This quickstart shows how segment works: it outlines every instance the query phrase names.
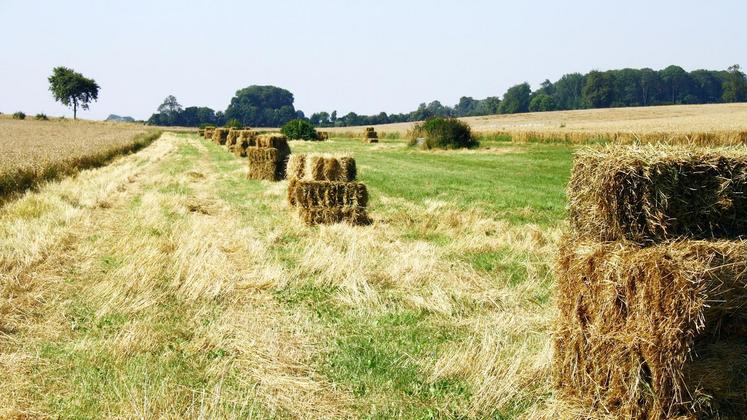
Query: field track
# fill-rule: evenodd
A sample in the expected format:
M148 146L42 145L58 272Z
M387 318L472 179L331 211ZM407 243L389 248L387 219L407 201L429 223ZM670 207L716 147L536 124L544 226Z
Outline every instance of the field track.
M313 417L463 415L546 416L560 411L550 389L550 324L553 314L550 267L562 226L563 187L570 163L570 150L560 146L505 145L482 153L424 154L405 151L402 142L385 141L374 147L339 139L319 144L292 142L294 152L320 148L352 150L359 158L362 180L372 187L374 227L357 228L341 225L307 229L285 205L285 184L245 180L246 164L216 145L186 134L165 134L150 146L104 167L46 185L3 207L0 217L0 379L0 416L123 417L241 417L294 416ZM471 195L458 194L469 177L473 183ZM457 165L441 179L445 164Z

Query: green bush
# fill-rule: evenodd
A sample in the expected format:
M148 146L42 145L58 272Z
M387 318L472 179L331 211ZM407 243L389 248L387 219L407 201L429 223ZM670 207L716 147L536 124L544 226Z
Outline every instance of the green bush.
M15 113L14 113L12 117L14 119L23 120L26 118L26 114L20 111Z
M49 119L46 114L42 113L39 113L35 115L35 120L48 121Z
M309 121L301 119L297 119L288 122L281 128L281 132L289 139L294 140L298 139L309 140L317 140L318 138L315 128Z
M201 129L210 128L215 128L215 124L203 123L199 125L200 130Z
M227 128L231 128L240 129L243 127L241 123L236 119L230 119L225 125L224 127Z
M410 139L409 146L418 146L424 149L452 149L476 147L479 143L472 134L469 125L455 118L449 118L435 117L415 126L409 134Z

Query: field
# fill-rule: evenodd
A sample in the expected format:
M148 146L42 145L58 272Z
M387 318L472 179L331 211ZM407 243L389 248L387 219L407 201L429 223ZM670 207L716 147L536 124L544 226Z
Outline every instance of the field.
M80 169L101 165L121 153L137 150L157 138L161 132L141 125L59 120L40 121L26 120L14 120L4 116L0 118L0 201L10 194L23 191L41 181L58 178L60 176L73 173Z
M425 417L491 416L502 418L551 416L559 409L550 386L551 322L554 317L552 263L564 222L564 187L569 175L572 149L564 145L485 143L482 150L428 153L406 150L403 141L387 140L370 146L348 138L321 143L291 142L293 151L349 151L358 159L360 179L370 187L372 227L339 225L305 228L284 201L286 182L247 181L245 162L195 135L168 133L150 146L104 167L46 185L5 206L0 214L0 368L0 416L105 417Z
M519 141L546 140L566 140L572 143L581 143L597 140L653 141L672 140L679 142L714 143L738 143L747 141L747 103L731 104L687 105L629 108L596 109L575 111L562 111L505 115L497 115L464 118L476 133L490 136L502 135ZM377 125L377 131L382 134L395 134L404 135L415 123ZM363 127L344 127L324 129L338 134L363 132ZM704 133L710 134L711 138L700 140Z

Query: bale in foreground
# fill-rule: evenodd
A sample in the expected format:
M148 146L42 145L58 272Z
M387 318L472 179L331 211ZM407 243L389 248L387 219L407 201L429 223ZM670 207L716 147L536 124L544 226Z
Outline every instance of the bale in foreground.
M743 147L712 149L652 146L613 146L600 149L585 149L577 153L568 189L570 222L572 228L580 237L602 241L627 240L645 245L681 237L700 239L733 239L747 235L747 150Z
M593 415L609 414L618 418L660 419L681 416L716 416L740 418L747 409L747 330L744 326L747 319L747 243L739 241L687 241L663 244L643 248L627 243L575 243L569 239L560 252L558 276L558 304L560 313L555 334L554 380L561 397L586 408Z

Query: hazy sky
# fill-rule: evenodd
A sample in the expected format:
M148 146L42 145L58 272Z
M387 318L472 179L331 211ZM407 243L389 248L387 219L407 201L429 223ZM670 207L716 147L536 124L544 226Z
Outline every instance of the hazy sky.
M747 1L664 0L590 1L441 1L437 0L305 1L278 0L270 1L64 1L0 0L0 113L20 111L72 116L72 111L53 102L46 80L54 66L65 65L95 79L101 86L99 101L80 116L99 120L112 113L146 119L169 93L175 95L183 106L201 105L224 111L236 90L253 84L270 84L289 89L295 96L295 105L308 115L319 110L360 113L403 112L415 109L419 103L437 100L452 106L462 95L478 98L502 95L509 86L525 81L535 87L546 78L554 81L564 73L627 67L648 67L659 69L675 63L690 71L698 68L723 69L737 62L747 67Z

